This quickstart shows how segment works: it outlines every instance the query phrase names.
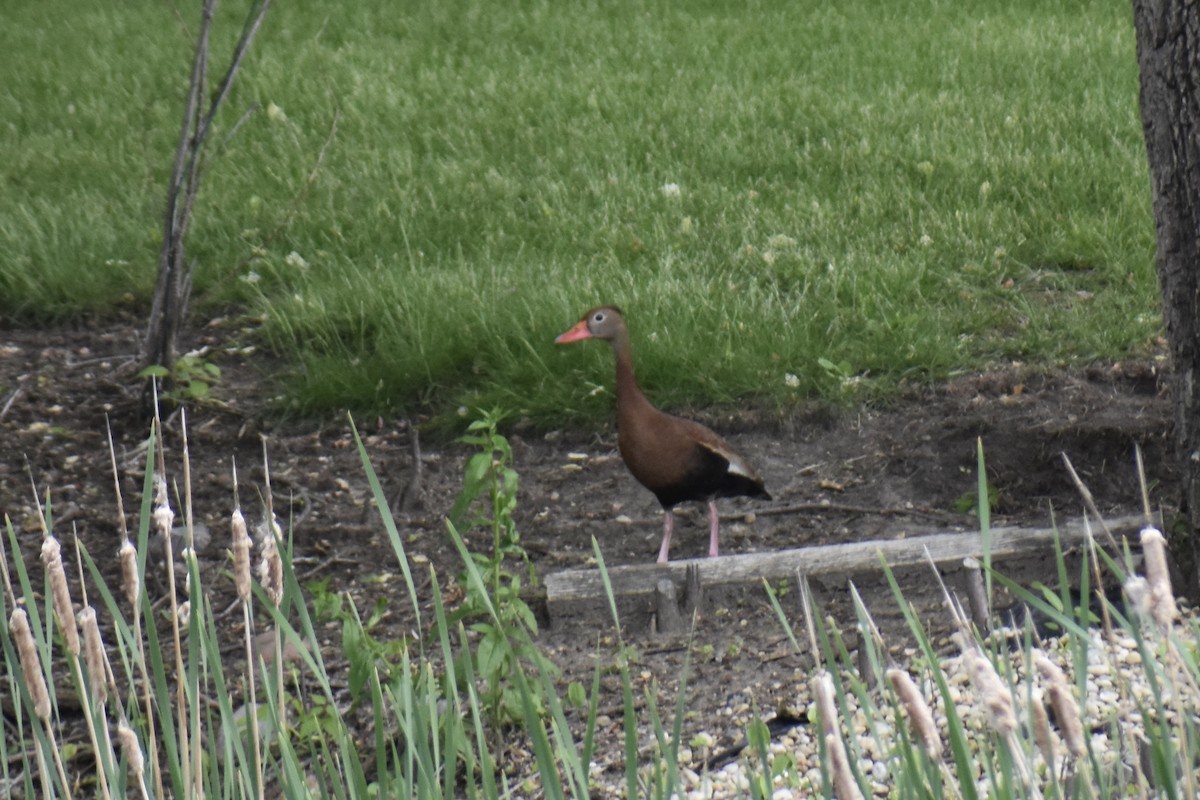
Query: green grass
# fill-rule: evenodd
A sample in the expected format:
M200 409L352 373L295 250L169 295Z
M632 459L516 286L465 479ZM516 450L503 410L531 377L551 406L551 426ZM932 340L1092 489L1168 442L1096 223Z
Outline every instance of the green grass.
M261 334L291 361L286 406L307 412L336 407L445 412L461 405L501 405L548 424L607 415L612 400L587 392L612 380L603 347L556 350L550 341L592 304L618 302L630 317L643 384L665 405L743 402L778 411L807 396L886 393L902 381L924 381L1013 359L1045 364L1125 357L1159 333L1148 180L1136 100L1136 64L1128 9L1110 3L852 2L829 8L786 2L678 4L631 2L564 7L534 2L393 5L363 0L337 8L274 7L220 121L220 143L246 107L260 105L210 163L188 249L199 265L195 310L199 318L238 310L266 317ZM195 21L155 2L80 10L57 1L11 9L0 42L9 56L0 67L0 316L37 322L146 303L157 255L159 215ZM240 11L223 6L215 64L233 41ZM52 46L74 57L45 59Z

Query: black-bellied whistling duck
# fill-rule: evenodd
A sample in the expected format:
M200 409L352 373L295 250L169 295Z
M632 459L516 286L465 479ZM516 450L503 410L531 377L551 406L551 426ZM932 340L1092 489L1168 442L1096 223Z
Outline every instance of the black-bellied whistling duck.
M725 441L709 429L693 421L664 413L651 404L638 386L633 371L630 338L621 311L612 305L590 309L577 324L556 338L555 343L562 344L593 338L610 341L615 356L619 452L634 477L657 497L665 512L663 536L657 563L667 563L673 527L673 507L684 501L707 501L710 527L709 557L718 556L718 515L715 498L741 496L771 498L757 472Z

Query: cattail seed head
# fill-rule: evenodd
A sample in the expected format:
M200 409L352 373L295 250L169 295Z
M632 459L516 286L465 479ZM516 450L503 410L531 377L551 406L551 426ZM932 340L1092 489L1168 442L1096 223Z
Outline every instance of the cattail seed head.
M138 564L136 548L132 544L129 539L125 539L119 550L119 557L121 568L123 591L130 606L136 614L139 605L140 597L140 580L138 572Z
M262 541L262 559L260 564L259 573L260 580L266 593L276 607L283 601L283 566L278 547L279 528L272 518Z
M71 596L61 555L61 547L55 536L47 536L43 541L41 556L49 577L52 593L54 610L68 650L76 658L80 652L80 643Z
M157 531L164 537L168 538L172 535L173 523L175 515L170 506L166 481L161 475L156 475L154 481L154 508L152 514L152 518Z
M126 758L130 768L135 774L140 776L144 769L144 756L135 732L124 720L117 725L117 738L122 751Z
M1145 578L1137 575L1132 575L1126 579L1122 587L1125 595L1140 618L1145 619L1151 619L1151 602L1149 585Z
M838 714L835 699L835 691L831 677L826 672L821 672L813 681L813 693L815 697L823 734L838 734L839 730Z
M195 552L192 547L185 546L180 553L180 558L182 559L184 567L184 591L189 597L191 593L191 583L193 571L192 564L196 562Z
M1035 667L1045 683L1049 685L1056 684L1069 685L1066 675L1058 665L1047 657L1039 650L1035 649L1033 653L1033 662Z
M9 626L16 644L25 684L33 702L35 715L44 722L49 723L51 706L46 684L26 612L23 608L17 607L10 615Z
M79 612L78 622L83 634L84 652L88 669L89 684L93 697L100 703L107 702L107 662L95 611L91 606L86 606Z
M931 758L940 760L943 746L931 711L919 689L907 671L896 668L891 668L886 671L887 677L909 717L909 721L916 739Z
M964 659L971 680L987 713L988 723L994 731L1003 736L1007 736L1015 731L1017 725L1011 692L996 672L989 659L977 652L974 648L968 647L964 652Z
M829 768L834 791L833 795L840 800L863 800L863 795L858 785L855 781L849 765L849 760L841 737L833 733L828 733L824 736L829 762Z
M829 761L829 769L834 791L834 796L843 800L862 800L862 794L851 772L845 746L840 734L834 686L831 676L822 670L813 680L813 689Z
M1086 756L1086 743L1080 718L1079 709L1066 676L1058 666L1039 651L1034 651L1033 662L1043 681L1058 723L1061 736L1069 752L1077 759Z
M1149 587L1151 616L1161 625L1170 625L1175 619L1178 612L1172 589L1166 555L1166 542L1161 532L1152 526L1141 530L1140 538L1143 554L1145 576Z
M238 597L244 602L248 601L251 595L251 574L250 557L252 546L252 541L248 534L246 522L240 508L235 508L231 520L232 542L231 548L234 565L234 576Z
M1055 750L1054 739L1044 701L1043 692L1039 689L1035 689L1032 694L1031 703L1031 725L1035 742L1046 764L1053 769L1055 762Z

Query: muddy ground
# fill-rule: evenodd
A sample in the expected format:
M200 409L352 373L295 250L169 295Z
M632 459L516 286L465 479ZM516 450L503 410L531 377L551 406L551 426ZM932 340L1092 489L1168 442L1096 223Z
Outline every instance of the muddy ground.
M912 391L885 407L813 412L769 423L723 414L695 412L758 465L775 499L772 503L723 502L723 554L973 528L976 518L959 503L975 489L975 441L982 436L996 501L994 523L1047 526L1052 514L1078 515L1082 507L1059 456L1067 452L1107 515L1141 509L1131 450L1135 441L1143 447L1155 501L1170 509L1174 490L1168 434L1169 408L1161 376L1162 355L1149 354L1138 361L1045 372L1009 367ZM229 607L234 589L222 575L232 501L231 459L237 457L240 495L253 523L263 479L261 434L266 435L277 512L293 522L296 570L306 580L327 579L329 589L349 591L365 609L381 597L393 599L379 635L403 635L413 628L397 564L374 509L344 414L303 422L275 422L266 412L272 364L259 353L225 350L226 334L216 325L194 335L225 376L214 393L221 402L190 408L188 428L195 519L214 532L201 557L215 609ZM118 547L116 504L105 434L106 415L112 422L125 506L135 530L148 427L129 370L142 329L134 322L39 331L0 328L0 512L11 518L32 565L40 538L31 485L52 492L57 534L75 533L101 561ZM609 565L650 562L657 553L662 518L653 497L624 472L611 426L601 431L510 432L521 483L518 521L523 543L538 574L589 565L595 536ZM750 714L795 709L808 658L793 655L761 592L749 592L735 602L703 609L688 687L686 732L709 731L723 744L738 739ZM443 587L462 569L441 521L459 491L466 447L420 441L419 492L413 492L415 453L409 427L404 420L363 419L359 421L376 468L397 508L397 521L411 557L434 564ZM549 624L540 640L567 680L590 681L597 657L611 661L616 649L611 628ZM661 709L672 709L685 646L632 629L638 680L659 686ZM699 557L708 545L704 510L683 508L671 557ZM615 769L620 764L619 703L615 676L606 675L602 722L610 726L597 759ZM176 414L166 422L167 462L174 480L182 481L180 421ZM330 625L323 646L328 663L340 661L339 626ZM818 587L830 595L845 596L845 585ZM469 543L483 549L491 539L478 532ZM230 643L242 637L231 615Z

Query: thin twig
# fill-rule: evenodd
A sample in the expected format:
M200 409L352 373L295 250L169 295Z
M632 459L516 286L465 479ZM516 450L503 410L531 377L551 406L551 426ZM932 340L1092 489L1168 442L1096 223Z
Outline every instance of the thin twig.
M244 123L261 107L257 101L250 104L244 111L228 132L222 139L220 145L220 149L224 149L238 132Z
M407 425L410 436L410 445L412 464L412 471L410 479L406 487L401 492L399 507L400 512L407 512L411 510L420 502L422 490L423 476L423 467L418 429L410 420Z
M2 420L8 413L13 404L22 391L22 387L18 385L10 392L5 401L3 407L0 407L0 420Z
M1062 452L1061 457L1069 473L1087 508L1098 521L1102 529L1105 533L1115 553L1120 551L1115 538L1105 522L1103 516L1100 512L1089 489L1082 481L1065 452Z
M814 664L820 665L822 660L815 630L814 607L810 584L806 575L798 571L797 580L800 590L800 601L805 620L805 624Z
M1115 633L1108 610L1108 603L1105 595L1096 543L1090 522L1089 515L1085 513L1083 518L1086 544L1084 552L1085 562L1090 562L1095 583L1095 591L1101 610L1103 629L1106 640L1112 642L1116 641Z
M1150 500L1145 470L1142 450L1139 444L1135 442L1135 460L1144 512L1147 526L1153 526L1153 520Z
M271 0L263 0L256 11L251 7L241 35L234 49L227 72L223 77L211 102L208 114L204 117L196 131L197 150L206 136L216 114L231 88L243 60L262 24L270 5Z

